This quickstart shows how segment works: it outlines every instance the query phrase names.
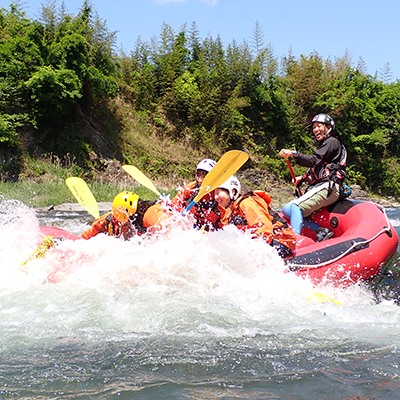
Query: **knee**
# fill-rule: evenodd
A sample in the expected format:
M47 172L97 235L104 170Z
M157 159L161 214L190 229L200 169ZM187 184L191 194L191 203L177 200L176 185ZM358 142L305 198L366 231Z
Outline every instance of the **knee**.
M301 232L303 224L303 216L301 208L296 204L292 204L291 209L291 215L290 219L292 230L297 234L301 234Z
M284 215L288 218L290 218L291 214L291 212L292 202L288 202L290 203L286 203L282 208L282 211Z

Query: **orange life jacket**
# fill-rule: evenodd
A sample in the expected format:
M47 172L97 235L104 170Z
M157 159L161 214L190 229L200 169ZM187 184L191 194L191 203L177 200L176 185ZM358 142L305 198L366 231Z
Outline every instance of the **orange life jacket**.
M271 198L269 194L263 191L253 191L241 197L230 205L230 209L231 213L227 212L221 221L223 222L236 225L240 229L246 230L251 229L255 236L264 238L269 245L273 240L277 241L292 250L295 248L296 236L284 218L280 217L278 213L270 206Z
M200 186L198 185L197 181L193 181L180 190L176 196L171 200L171 204L174 208L180 212L184 210L191 202L195 198L199 191ZM202 197L202 199L198 202L210 202L214 200L214 190L206 195Z
M125 240L130 239L134 234L142 235L147 232L147 229L154 226L154 231L161 226L161 218L164 216L165 212L161 205L152 201L143 201L139 200L136 213L133 220L121 225L121 224L112 217L112 212L103 215L93 223L91 227L81 234L82 238L87 239L95 236L100 233L104 233L112 236L119 237L123 235Z
M88 239L95 236L100 233L104 233L110 236L114 236L119 237L125 230L125 234L127 234L127 228L123 229L123 226L112 218L112 212L102 215L100 218L93 222L92 226L84 232L82 233L81 238Z
M217 204L214 199L214 190L204 196L190 210L196 220L195 228L203 228L206 230L215 230L219 228L221 215ZM191 202L195 198L199 191L200 186L198 185L197 181L192 181L187 186L180 190L176 196L171 200L171 206L181 213Z
M143 226L147 231L154 232L161 229L163 225L172 214L166 210L161 203L156 203L147 209L143 216L143 221L142 219Z

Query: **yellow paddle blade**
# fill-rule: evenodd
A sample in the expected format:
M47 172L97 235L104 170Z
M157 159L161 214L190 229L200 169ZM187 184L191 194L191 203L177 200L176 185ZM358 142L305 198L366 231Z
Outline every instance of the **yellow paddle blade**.
M332 302L339 305L343 305L344 304L335 299L327 295L325 295L321 293L312 292L307 296L306 300L311 303L317 303Z
M70 177L66 179L66 183L71 192L79 203L83 206L82 207L96 219L98 219L100 216L97 203L90 189L84 180L80 178L76 177Z
M137 167L130 165L123 165L123 169L134 179L139 183L144 186L146 187L154 193L159 196L161 196L161 195L147 176L144 175Z
M197 203L201 198L215 189L227 180L231 175L235 174L240 167L247 161L249 157L247 153L237 150L233 150L224 154L218 162L206 176L203 181L198 194L192 202Z
M55 243L54 239L56 239L52 236L48 235L42 239L42 244L38 246L38 248L30 255L28 259L21 263L19 269L22 272L26 273L28 272L26 264L30 261L34 259L38 259L44 257L47 251L50 247L55 247Z

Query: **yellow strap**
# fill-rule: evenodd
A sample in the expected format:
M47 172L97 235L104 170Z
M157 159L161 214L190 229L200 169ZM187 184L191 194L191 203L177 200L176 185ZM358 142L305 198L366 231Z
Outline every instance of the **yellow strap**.
M34 259L38 259L44 257L44 256L49 248L54 247L55 247L55 243L54 241L55 237L48 235L42 239L42 243L37 248L28 258L28 259L20 264L19 270L22 272L27 273L27 268L26 266L28 262Z
M331 302L340 305L344 305L341 302L327 295L325 295L321 293L312 292L307 296L306 300L310 303L318 303Z

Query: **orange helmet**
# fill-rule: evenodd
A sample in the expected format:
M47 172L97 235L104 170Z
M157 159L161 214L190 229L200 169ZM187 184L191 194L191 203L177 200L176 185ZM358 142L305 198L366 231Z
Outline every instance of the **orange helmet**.
M115 196L112 205L112 212L113 216L116 220L122 224L126 223L130 219L128 218L132 216L136 213L139 196L133 193L128 191L124 191Z

